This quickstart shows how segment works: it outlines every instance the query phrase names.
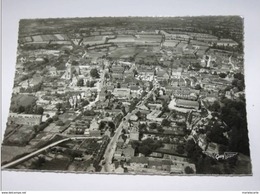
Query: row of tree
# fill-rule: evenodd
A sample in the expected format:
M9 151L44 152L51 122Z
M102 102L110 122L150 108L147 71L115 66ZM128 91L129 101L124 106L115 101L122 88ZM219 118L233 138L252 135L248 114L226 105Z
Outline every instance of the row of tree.
M37 114L42 115L44 111L43 107L39 106L36 106L31 104L26 106L20 105L18 107L16 106L11 107L11 111L15 113L32 114Z

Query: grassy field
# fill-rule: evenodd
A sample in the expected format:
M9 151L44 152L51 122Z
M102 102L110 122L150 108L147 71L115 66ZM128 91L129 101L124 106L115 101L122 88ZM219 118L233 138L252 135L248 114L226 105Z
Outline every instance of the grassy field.
M67 170L70 163L70 159L68 157L64 157L62 158L54 158L54 159L50 161L46 161L40 168L40 170Z
M118 58L125 57L133 57L137 54L143 51L144 49L136 47L128 47L126 48L118 48L112 51L110 55L109 56L116 59Z
M35 134L35 132L32 126L23 126L19 128L18 128L12 133L7 137L9 138L5 138L4 144L9 145L13 145L22 146L26 145L34 136Z
M1 163L11 161L14 157L27 153L29 153L33 150L28 146L23 147L15 146L10 146L2 145L1 152Z

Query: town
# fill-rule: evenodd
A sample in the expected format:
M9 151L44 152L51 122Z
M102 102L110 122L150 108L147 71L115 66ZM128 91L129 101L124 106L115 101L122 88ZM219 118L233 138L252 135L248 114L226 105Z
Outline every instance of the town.
M20 21L16 68L9 116L2 146L2 168L95 173L179 175L212 174L251 174L251 169L246 112L243 47L243 19L237 16L212 16L208 17L129 17L41 19L25 19Z

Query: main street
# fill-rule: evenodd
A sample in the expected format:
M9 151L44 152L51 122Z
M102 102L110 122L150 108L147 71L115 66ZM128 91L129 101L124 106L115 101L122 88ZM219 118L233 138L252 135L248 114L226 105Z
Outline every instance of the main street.
M136 109L135 109L130 113L129 113L124 117L119 125L116 130L114 135L110 141L107 147L103 157L105 159L100 162L104 164L104 165L101 172L111 172L113 171L113 167L112 160L117 146L117 142L121 134L123 129L127 126L128 120L130 119L131 115L135 114L139 111ZM142 103L140 104L145 104L145 103L149 98L152 94L155 88L153 88L143 99Z
M132 113L128 113L123 119L117 128L114 135L110 141L107 147L103 157L104 157L104 160L100 162L104 163L104 167L102 168L102 172L112 172L113 165L112 164L112 159L116 149L117 143L118 140L122 132L122 131L126 125L129 119L133 112Z

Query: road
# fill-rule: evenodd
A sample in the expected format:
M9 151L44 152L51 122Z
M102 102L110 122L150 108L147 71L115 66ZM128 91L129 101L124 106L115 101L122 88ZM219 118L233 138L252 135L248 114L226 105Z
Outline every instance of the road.
M105 163L104 168L101 170L104 172L112 172L112 159L116 149L117 143L118 140L123 130L125 125L128 121L133 112L131 113L129 113L124 117L119 125L116 130L114 135L110 141L108 145L104 154L104 160L100 163Z
M90 139L92 138L93 140L93 137L68 137L70 138L66 138L53 143L42 148L31 153L16 160L2 166L2 169L8 168L9 167L14 166L31 158L52 147L53 147L63 142L70 140L75 140L86 139Z
M130 113L129 113L124 117L116 130L114 135L110 141L108 145L104 154L104 160L101 161L101 163L104 163L104 167L103 167L101 172L112 172L113 168L112 161L114 154L116 150L117 144L117 142L122 132L122 131L128 122L128 121L132 115L138 112L139 111L135 109ZM145 104L145 103L151 95L153 92L155 88L153 88L143 99L142 103L140 104Z

